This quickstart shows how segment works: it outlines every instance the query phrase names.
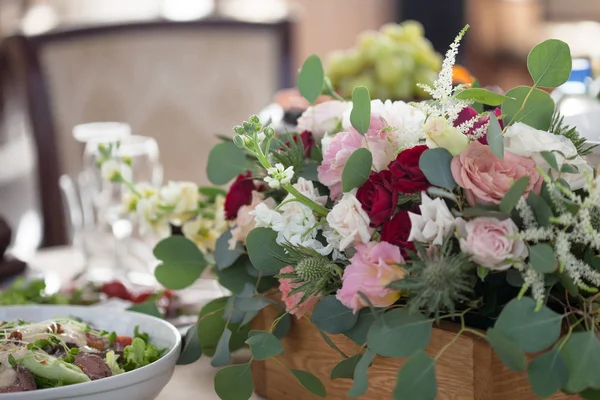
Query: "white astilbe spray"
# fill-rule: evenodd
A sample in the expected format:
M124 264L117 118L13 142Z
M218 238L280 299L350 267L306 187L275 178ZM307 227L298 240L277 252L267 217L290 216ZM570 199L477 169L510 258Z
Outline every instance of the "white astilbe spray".
M423 111L427 116L440 117L446 118L451 124L457 119L459 114L462 109L472 104L473 101L456 99L453 95L465 89L466 85L459 85L453 89L453 69L461 40L469 27L467 24L461 31L450 46L444 59L440 73L434 83L433 88L427 85L420 83L416 85L421 88L433 97L433 102L427 103L418 103L414 105Z

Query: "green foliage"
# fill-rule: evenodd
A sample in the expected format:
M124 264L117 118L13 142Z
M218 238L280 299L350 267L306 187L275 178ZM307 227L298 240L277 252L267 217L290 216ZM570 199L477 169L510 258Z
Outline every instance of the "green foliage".
M201 357L202 353L202 347L199 341L198 334L198 328L197 324L195 324L189 328L183 340L182 350L178 359L177 362L178 365L187 365L192 363L196 361Z
M260 272L255 270L247 255L243 255L235 261L233 265L223 270L216 269L215 272L220 284L227 289L235 293L241 292L246 284L250 284L254 286L257 283ZM263 292L271 288L276 284L276 280L271 277L262 276L258 285L258 291Z
M524 297L521 299L513 299L507 304L500 314L495 325L495 329L501 333L521 350L530 353L538 352L546 349L556 342L560 336L562 316L544 306L537 310L535 301L529 297Z
M353 104L350 116L350 121L352 125L357 131L363 135L367 133L370 125L371 113L371 100L369 91L366 87L361 86L355 87L352 96L352 102Z
M335 296L328 296L320 300L317 304L311 316L311 322L321 329L329 333L334 334L344 333L353 327L356 323L358 318L358 314L354 314L351 310L338 301Z
M508 100L502 104L502 113L506 116L504 120L506 126L510 123L522 122L534 128L547 131L550 127L555 107L554 101L548 93L542 90L525 86L519 86L509 91L506 95L515 99L513 100Z
M326 397L326 390L323 384L318 377L306 371L300 370L290 369L290 371L297 379L301 385L313 394L320 397Z
M269 228L254 228L249 234L246 240L246 246L248 254L253 265L258 270L267 274L272 274L276 273L287 265L282 259L285 259L286 255L283 248L276 243L277 233Z
M550 397L565 385L567 384L569 373L567 365L562 355L555 349L554 349L538 356L530 362L527 370L529 381L535 394L542 398Z
M344 358L348 358L348 356L341 350L339 348L323 330L317 328L321 336L327 345L331 348L337 352Z
M155 269L155 276L158 281L167 288L175 290L186 288L195 282L201 275L207 265L202 253L194 243L188 239L182 236L171 236L159 242L155 247L153 252L155 256L162 263Z
M437 393L437 383L435 373L435 361L422 350L418 350L403 366L398 373L397 380L393 395L394 400L412 399L427 400L435 400Z
M429 182L434 185L445 188L451 191L456 187L456 183L451 173L450 164L453 158L452 154L446 148L436 148L432 149L429 149L423 152L419 160L419 167Z
M571 141L577 149L577 153L582 157L590 154L599 145L595 144L587 144L587 138L581 137L576 127L572 127L564 123L564 117L558 111L553 114L553 116L549 130L556 135L560 135L565 137Z
M572 68L572 61L569 47L565 42L555 39L549 39L535 46L530 52L527 59L527 64L528 70L534 82L535 86L549 88L555 88L566 82L570 75Z
M498 120L494 113L490 113L490 121L486 137L489 146L493 153L500 159L504 159L504 141L503 132Z
M504 213L509 215L515 207L520 199L525 193L529 182L529 176L524 176L515 182L508 191L503 198L499 206L500 210Z
M354 376L354 372L356 367L361 357L360 353L353 356L342 360L337 364L335 366L331 372L330 378L333 380L338 379L352 379Z
M429 342L432 330L432 320L426 318L421 314L410 314L406 309L394 309L385 313L381 319L374 322L369 331L367 341L369 349L382 356L391 357L408 357L420 349L425 349Z
M212 367L219 367L224 366L228 364L231 358L229 348L229 342L231 338L232 334L231 330L225 328L217 344L216 350L211 362Z
M546 227L550 225L550 220L554 215L552 209L544 199L540 196L533 192L530 192L527 199L527 204L531 207L538 223L541 227Z
M555 154L549 151L542 151L540 154L549 165L550 167L556 171L560 170L559 169L558 163Z
M489 328L487 332L486 337L489 343L503 363L510 369L514 371L523 371L527 368L527 363L525 355L516 345L499 330L495 328Z
M303 142L299 136L294 134L283 135L283 139L276 139L278 149L269 153L273 160L272 164L280 163L285 167L283 168L293 167L296 172L305 172L306 165L306 153ZM316 170L316 164L312 163L308 165L314 165Z
M232 142L224 142L213 147L210 152L207 164L207 177L214 185L224 185L240 174L246 171L250 167L243 150L239 148Z
M371 310L369 309L362 309L358 314L358 319L355 325L349 330L343 333L347 337L357 344L361 345L361 346L367 342L367 336L368 332L375 320Z
M370 176L372 164L372 156L370 151L365 148L359 148L352 153L348 159L342 171L342 188L345 193L355 188L358 188L366 182Z
M564 388L572 393L577 393L589 388L600 388L600 358L600 344L595 332L578 332L572 334L568 339L562 348L561 353L568 367L569 373L569 380Z
M153 316L159 318L163 318L162 314L158 308L156 295L154 295L149 297L146 301L138 304L134 304L126 309L129 311L132 311Z
M244 252L243 245L239 242L236 243L236 247L232 250L229 249L229 242L232 237L231 230L228 230L220 236L217 240L214 255L215 262L217 269L221 270L230 267Z
M370 366L376 355L374 352L367 348L364 353L360 359L357 363L354 369L353 382L351 387L347 394L348 397L358 397L363 395L367 391L368 387L368 369Z
M309 103L314 104L320 95L322 91L325 79L324 69L321 61L319 57L315 55L311 55L306 60L300 70L297 81L297 86L300 93Z
M222 368L216 374L214 380L214 385L215 391L221 400L246 400L250 398L254 391L254 387L251 372L250 364L244 364L240 365L233 365Z
M505 101L511 99L510 97L500 94L491 91L483 88L471 87L473 88L466 89L460 92L454 96L458 99L467 100L472 100L478 103L487 105L492 106L497 106L501 105Z
M532 268L538 272L543 273L550 273L554 271L558 266L558 261L554 253L553 247L548 244L544 243L540 243L529 247L529 264Z
M260 331L251 331L250 336L245 342L249 345L252 356L257 360L265 360L283 353L284 349L282 344L276 336L268 332Z
M227 305L228 297L223 297L211 301L205 305L199 313L198 330L198 339L202 347L203 354L210 357L214 356L218 343L226 326L232 333L229 343L229 350L234 351L242 348L250 330L249 326L240 327L240 325L231 323L227 324L223 317L223 311Z
M291 328L292 319L291 318L290 314L286 313L281 317L280 316L279 321L273 331L273 333L277 338L281 340L282 339L288 334Z

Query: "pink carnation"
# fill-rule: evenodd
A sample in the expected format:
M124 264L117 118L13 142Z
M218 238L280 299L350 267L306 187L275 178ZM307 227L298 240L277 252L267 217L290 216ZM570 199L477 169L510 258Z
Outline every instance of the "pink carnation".
M459 155L454 157L451 163L451 172L458 185L465 189L467 200L470 205L480 204L499 204L515 181L525 176L529 176L529 183L526 189L525 196L531 191L540 194L543 179L536 169L536 164L531 158L521 156L505 151L503 160L499 159L492 151L490 147L474 141Z
M404 278L405 270L398 265L405 262L398 247L386 242L370 242L366 244L356 244L357 253L351 258L351 264L346 267L342 279L342 287L337 293L337 297L340 302L355 312L368 305L358 293L363 293L375 307L386 307L391 305L399 299L400 292L385 287L390 283Z
M294 280L288 278L281 278L279 281L279 288L282 294L282 299L286 306L286 311L298 318L300 318L308 312L312 310L318 302L319 298L312 295L307 298L304 302L300 303L301 300L304 295L304 292L298 292L290 295L291 291L301 285L300 284L291 282ZM288 266L281 269L279 273L283 274L295 272L293 266Z
M377 171L384 170L391 161L395 159L396 155L396 148L389 139L389 132L385 129L387 125L381 117L377 116L372 116L369 129L364 136L351 126L346 132L340 132L334 137L324 153L322 163L318 168L318 177L320 182L329 187L331 193L330 197L335 200L342 194L341 180L342 174L345 164L352 153L359 148L364 147L369 149L373 157L373 168Z

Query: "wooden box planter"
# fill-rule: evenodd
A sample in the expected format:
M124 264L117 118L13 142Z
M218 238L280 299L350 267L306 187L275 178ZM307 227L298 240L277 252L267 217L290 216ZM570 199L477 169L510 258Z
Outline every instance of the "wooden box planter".
M485 340L477 337L462 335L439 359L436 366L438 389L437 399L444 400L534 400L539 398L532 393L525 373L516 373L507 369L495 355ZM327 399L336 400L347 399L346 393L352 384L348 379L330 380L330 373L335 364L340 361L340 355L326 344L316 328L307 320L293 318L292 328L283 340L284 350L281 360L290 368L307 370L319 377L327 389ZM251 363L256 394L268 400L305 400L318 398L303 388L287 370L272 360ZM374 400L390 399L395 385L397 372L405 360L377 357L369 371L369 389L361 399ZM434 327L430 343L426 351L431 356L437 354L456 334L452 332L453 324L439 328ZM268 330L279 312L273 307L267 307L253 320L253 329ZM355 355L361 347L342 335L331 335L332 340L346 354ZM580 400L579 396L557 394L549 399L556 400Z

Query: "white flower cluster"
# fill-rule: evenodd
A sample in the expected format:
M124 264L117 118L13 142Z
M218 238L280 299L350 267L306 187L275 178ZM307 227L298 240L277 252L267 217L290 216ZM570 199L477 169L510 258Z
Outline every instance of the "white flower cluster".
M408 240L437 245L442 245L446 237L449 233L453 232L456 226L456 219L451 213L446 204L440 197L433 200L423 191L421 195L420 215L410 212L408 213L411 223L411 228Z
M283 185L290 183L294 175L294 170L293 165L285 169L282 163L277 163L275 166L267 169L268 176L263 179L271 188L278 189Z

